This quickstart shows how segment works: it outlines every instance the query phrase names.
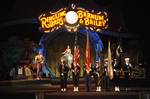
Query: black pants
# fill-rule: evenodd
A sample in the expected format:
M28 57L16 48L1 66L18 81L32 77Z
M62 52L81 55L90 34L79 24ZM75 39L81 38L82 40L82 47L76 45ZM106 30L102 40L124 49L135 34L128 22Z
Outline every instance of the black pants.
M99 74L94 73L96 74L93 74L95 82L95 86L98 87L96 86L100 86L100 79L98 75Z
M90 90L90 80L91 82L90 74L86 74L85 77L86 84L86 88L89 93Z
M110 81L109 76L104 76L104 88L106 89L110 89Z
M79 73L76 74L76 76L74 72L73 75L73 85L76 87L80 86L79 85Z
M67 74L63 73L65 74L61 75L61 79L60 77L61 81L61 88L67 88Z

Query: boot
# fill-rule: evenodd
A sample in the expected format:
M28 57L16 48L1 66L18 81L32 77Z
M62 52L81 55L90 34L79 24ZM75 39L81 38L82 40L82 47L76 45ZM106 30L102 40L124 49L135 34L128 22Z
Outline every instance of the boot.
M117 90L118 89L117 91L120 91L119 86L118 86Z
M66 88L64 88L63 91L66 92Z
M77 86L76 89L77 93L79 91Z
M73 91L75 92L76 91L76 87L75 86Z
M100 88L96 87L96 91L99 91L99 89Z
M119 86L115 86L115 91L120 91Z
M117 91L117 86L115 86L115 91Z
M62 87L61 90L62 93L64 91Z
M98 91L101 91L101 86L99 86L98 89Z

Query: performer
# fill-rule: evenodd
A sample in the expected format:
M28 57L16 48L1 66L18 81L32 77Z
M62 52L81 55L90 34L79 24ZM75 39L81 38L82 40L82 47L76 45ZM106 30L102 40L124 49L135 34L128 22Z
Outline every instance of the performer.
M95 81L96 89L96 91L101 91L100 80L100 75L101 77L100 72L100 66L99 65L97 60L95 66L93 66L92 71L93 76Z
M67 77L69 68L68 67L65 61L61 60L61 62L59 66L60 78L61 87L61 91L63 91L63 92L67 91Z
M73 81L74 91L79 91L78 88L79 84L79 80L80 70L80 66L77 62L77 65L75 64L72 65L72 69Z
M73 66L71 66L73 62L73 55L71 54L71 50L69 45L68 44L66 50L61 54L64 54L64 57L67 62L68 67L69 67L68 75L71 79L72 78L71 67Z
M37 75L37 80L41 80L42 78L42 68L44 64L44 58L41 52L39 50L38 55L35 56L35 61L37 68L37 74L36 77Z
M125 63L123 67L124 74L125 78L130 78L131 74L131 72L132 66L130 62L130 58L126 57L128 58L123 59L125 60Z
M67 47L65 51L64 50L63 54L71 54L71 50L69 45L67 45Z

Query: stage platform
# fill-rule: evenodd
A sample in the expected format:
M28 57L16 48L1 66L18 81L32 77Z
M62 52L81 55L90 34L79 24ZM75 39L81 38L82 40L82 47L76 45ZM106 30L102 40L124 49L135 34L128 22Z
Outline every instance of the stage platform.
M4 81L0 81L0 95L6 98L7 99L49 99L75 99L79 98L96 99L150 99L150 80L148 79L119 79L120 92L115 92L114 87L114 86L107 90L102 87L102 91L100 92L96 92L95 89L96 91L95 85L93 79L90 85L90 92L87 92L84 80L83 78L80 79L79 92L73 92L73 88L72 81L71 79L68 80L67 91L68 92L61 92L60 89L60 80L58 79L52 79L34 80L14 80Z

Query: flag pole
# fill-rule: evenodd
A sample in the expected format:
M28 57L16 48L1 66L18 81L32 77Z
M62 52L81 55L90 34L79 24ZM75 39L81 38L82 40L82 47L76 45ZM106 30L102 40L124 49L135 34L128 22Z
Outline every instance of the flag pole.
M107 66L108 70L109 77L112 81L113 77L113 73L112 60L111 53L110 40L108 40L108 68Z

